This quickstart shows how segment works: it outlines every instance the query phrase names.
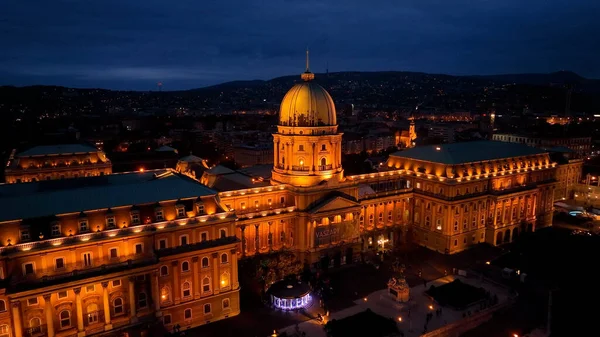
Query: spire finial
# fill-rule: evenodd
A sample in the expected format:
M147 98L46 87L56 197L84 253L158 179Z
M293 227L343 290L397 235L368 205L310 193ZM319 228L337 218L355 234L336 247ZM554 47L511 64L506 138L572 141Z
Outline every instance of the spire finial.
M314 75L311 71L310 73L309 64L309 50L307 46L306 51L306 68L305 72L301 75L301 78L305 81L310 81L314 79Z
M306 72L310 72L309 65L309 50L307 46L306 53Z

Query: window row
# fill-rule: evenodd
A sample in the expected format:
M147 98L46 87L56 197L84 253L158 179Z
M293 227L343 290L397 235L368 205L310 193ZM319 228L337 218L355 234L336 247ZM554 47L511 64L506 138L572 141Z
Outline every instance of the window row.
M75 260L75 264L79 267L92 267L94 263L93 254L92 252L85 252L81 254L81 263L79 266ZM67 269L67 259L64 257L56 257L53 262L54 270L57 271L63 271ZM23 276L31 275L35 274L36 268L35 262L27 262L23 264ZM113 247L108 249L108 253L107 258L110 260L119 260L121 256L119 247ZM144 253L144 247L142 243L136 243L134 246L134 255L140 255Z
M79 233L86 233L92 230L87 216L82 212L78 220L78 225ZM109 214L105 216L105 223L106 229L117 229L118 227L115 216L110 211ZM60 223L56 221L51 224L50 233L51 237L58 237L63 236ZM137 225L141 224L140 211L130 211L130 225ZM32 235L29 228L22 228L20 231L20 235L21 241L27 241L31 240ZM163 221L165 220L163 207L156 208L154 213L156 221ZM183 218L187 216L186 213L185 206L179 204L176 208L177 218ZM197 215L205 214L205 209L203 204L196 204ZM100 230L100 226L96 226L96 230ZM123 228L127 226L124 223Z
M191 244L190 238L188 234L184 234L179 236L179 246L183 246ZM166 237L158 240L158 249L164 249L169 248L169 241ZM210 236L208 231L200 233L199 242L204 242L210 240ZM223 239L228 237L228 232L226 228L219 228L219 239Z
M183 261L181 264L181 272L189 272L191 269L190 262L188 261ZM168 276L169 274L169 267L166 265L162 265L159 270L160 272L160 276ZM210 266L210 261L209 257L203 257L201 260L201 267L204 268L209 268ZM229 258L227 253L222 253L220 259L221 264L225 264L229 263Z
M239 207L243 210L246 210L251 205L247 205L246 202L241 202ZM261 204L260 205L260 200L254 200L254 208L259 208ZM268 207L273 205L273 201L272 197L267 199L267 203ZM286 198L283 196L281 197L280 198L280 203L282 206L285 205ZM230 210L233 209L230 204L226 204L225 207Z
M212 305L209 303L203 305L203 311L204 315L207 315L212 313ZM184 320L191 320L193 317L191 308L188 308L184 310ZM222 300L222 310L229 310L230 308L230 300L227 298ZM172 316L169 314L163 316L163 324L166 325L172 324Z
M193 287L192 282L186 281L181 284L181 295L183 299L191 299L193 296ZM201 286L202 294L208 294L212 292L211 277L207 276L202 279ZM229 287L231 281L229 272L225 271L220 275L219 285L221 289ZM171 303L171 288L168 286L163 286L161 289L161 302L166 303Z

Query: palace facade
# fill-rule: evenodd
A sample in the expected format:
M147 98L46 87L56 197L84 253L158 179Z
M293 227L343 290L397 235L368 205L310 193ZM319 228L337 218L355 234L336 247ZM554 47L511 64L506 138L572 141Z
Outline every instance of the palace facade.
M32 182L44 180L51 180L93 176L112 174L112 165L110 161L106 156L104 152L92 146L83 144L63 144L57 145L37 146L17 154L15 149L10 157L5 170L5 183L11 183Z
M324 88L315 83L308 67L300 82L289 91L282 101L277 131L273 136L273 166L266 169L264 165L235 171L219 166L206 170L196 181L185 165L178 166L182 173L170 169L58 180L0 185L0 280L0 337L92 335L142 323L160 321L168 330L178 323L184 329L236 315L239 311L238 258L284 250L294 252L298 259L326 268L352 262L364 252L390 249L409 240L447 255L457 253L480 243L499 245L513 241L522 233L551 225L557 166L543 150L522 144L484 141L412 148L392 154L379 172L345 177L341 162L341 134L338 130L334 101Z
M222 210L214 192L193 179L170 170L157 170L75 179L0 185L1 221L0 274L2 285L0 292L0 330L3 336L84 336L160 320L168 330L178 323L184 329L239 314L239 286L237 273L238 241L234 233L234 213Z

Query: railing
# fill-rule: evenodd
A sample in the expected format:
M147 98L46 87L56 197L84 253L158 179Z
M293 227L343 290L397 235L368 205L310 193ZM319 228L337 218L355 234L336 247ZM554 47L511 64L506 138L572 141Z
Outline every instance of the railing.
M453 196L448 196L437 193L425 191L418 189L414 189L413 191L418 194L430 196L449 201L453 201L466 199L484 195L489 193L487 191L478 192L474 193L464 194Z
M35 336L39 336L44 335L47 329L46 330L46 325L39 325L39 326L27 328L24 331L24 336L32 337Z
M292 170L297 171L309 171L309 167L307 166L297 166L293 165L292 168Z
M330 165L322 165L318 166L318 169L321 171L327 170L331 170L332 168L332 164L328 164Z

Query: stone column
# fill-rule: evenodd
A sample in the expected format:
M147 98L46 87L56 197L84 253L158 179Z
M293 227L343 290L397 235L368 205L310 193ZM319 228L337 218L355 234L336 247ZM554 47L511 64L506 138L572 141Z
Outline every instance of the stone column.
M158 317L162 316L162 314L160 310L160 304L161 298L159 286L158 272L155 270L152 274L151 284L155 311L156 316Z
M193 295L195 299L197 299L201 297L200 290L201 286L199 282L199 265L198 267L199 261L199 257L195 256L192 260L193 266L193 285L194 293Z
M213 293L214 295L219 294L220 290L220 281L219 274L220 268L219 259L219 255L218 253L214 253L212 254L213 260Z
M231 253L232 272L231 274L232 290L235 290L239 288L238 273L238 264L237 251L235 248L230 251Z
M260 251L260 243L259 232L259 228L260 224L255 224L255 252L257 255Z
M128 280L129 284L128 282L129 288L128 286L129 295L130 317L130 322L132 323L137 322L136 302L135 297L135 276L130 276Z
M241 234L242 256L245 257L247 249L247 244L245 236L245 230L246 226L244 225L243 225L239 228L241 228Z
M83 317L83 312L81 294L81 287L76 287L78 288L73 288L74 294L75 292L76 304L76 312L78 336L80 337L85 335Z
M173 284L173 288L174 296L173 295L174 300L174 304L179 304L181 299L179 279L179 274L178 261L172 261Z
M272 251L273 249L273 242L274 240L272 232L272 221L268 221L268 231L269 231L268 235L269 251Z
M108 287L108 283L106 280L105 282L101 282L101 285L103 289L103 305L105 321L105 331L110 330L112 329L109 300Z
M12 314L13 322L15 337L22 337L22 325L20 309L20 302L12 302Z
M46 320L47 328L47 337L54 337L55 333L54 328L54 319L53 310L51 302L51 294L45 294L43 296L45 303L45 308L44 308Z

